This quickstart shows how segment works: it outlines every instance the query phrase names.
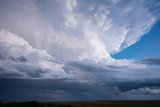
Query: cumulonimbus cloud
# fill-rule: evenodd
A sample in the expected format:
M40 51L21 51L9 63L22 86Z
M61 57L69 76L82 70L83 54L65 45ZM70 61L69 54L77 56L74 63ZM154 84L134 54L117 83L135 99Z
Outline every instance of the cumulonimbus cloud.
M157 21L159 17L153 13L155 11L150 11L150 7L152 7L155 2L154 0L151 6L146 7L147 3L145 0L138 1L119 1L111 0L99 2L99 1L70 0L70 1L53 0L53 1L48 0L44 1L26 1L20 0L14 1L8 1L2 0L0 10L1 14L0 19L0 28L7 30L19 35L29 42L33 47L46 50L50 54L55 57L59 59L68 60L80 60L87 59L94 60L98 61L106 58L110 58L110 54L116 53L137 42L140 38L142 36L150 30L153 24Z
M66 69L63 68L70 68L63 63L59 63L48 61L48 59L56 59L56 61L62 60L67 62L68 61L81 61L98 62L103 66L110 66L114 65L122 67L125 66L141 68L146 66L143 64L137 63L131 60L116 60L110 56L120 51L137 42L144 34L148 32L159 18L159 14L155 14L160 10L159 8L157 8L160 4L153 0L152 3L149 3L145 0L135 1L121 1L113 0L101 1L95 0L91 1L79 0L64 0L66 1L58 0L47 0L43 1L37 0L30 1L22 0L14 0L16 1L8 0L0 0L0 28L2 29L0 32L0 49L1 59L10 57L10 59L20 61L25 60L23 59L29 60L29 64L27 65L27 69L35 68L36 69L35 65L38 64L38 69L44 69L41 71L46 71L51 73L45 73L48 75L56 73L51 71L58 71L67 76L68 74L64 73ZM1 65L10 64L12 69L17 70L12 62L1 61ZM21 66L18 62L16 66ZM151 9L155 6L156 10ZM28 71L26 70L20 70L23 71ZM32 67L30 68L30 64Z

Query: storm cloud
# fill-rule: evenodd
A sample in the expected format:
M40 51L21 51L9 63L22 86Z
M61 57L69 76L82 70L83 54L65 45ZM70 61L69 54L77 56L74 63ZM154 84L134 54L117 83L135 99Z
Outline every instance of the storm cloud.
M137 42L140 38L142 36L150 30L154 24L159 18L159 15L155 14L159 9L154 11L150 11L151 7L156 5L155 9L160 4L153 0L153 3L149 3L144 0L138 1L121 1L111 0L99 2L97 1L92 1L78 0L80 1L73 0L69 1L53 0L40 1L36 0L31 1L19 0L13 1L5 0L1 0L0 7L1 16L0 17L0 28L18 35L26 41L35 48L42 49L46 50L49 54L59 59L66 60L82 60L87 59L91 60L98 61L105 59L112 59L110 56L111 54L116 53ZM150 5L151 6L145 6Z
M111 55L115 54L138 42L141 38L143 36L151 30L154 25L160 18L160 2L156 0L149 1L145 0L89 0L91 1L83 0L15 0L0 0L0 79L0 99L9 99L10 92L12 94L14 99L28 99L49 100L49 99L57 101L62 100L81 100L114 99L123 99L128 98L131 96L136 99L137 98L141 99L141 96L133 96L133 93L141 93L143 97L144 94L151 96L151 99L159 99L159 83L156 83L155 80L159 81L160 74L159 59L145 59L141 60L129 59L114 59ZM20 91L17 91L12 85L17 86ZM20 86L24 84L28 84L25 86ZM13 84L9 82L13 80ZM149 81L148 85L145 81Z

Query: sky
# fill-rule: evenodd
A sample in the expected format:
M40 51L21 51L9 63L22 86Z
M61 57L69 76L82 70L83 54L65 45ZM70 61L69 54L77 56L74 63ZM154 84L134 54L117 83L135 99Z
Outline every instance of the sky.
M92 0L44 0L0 0L0 100L5 101L24 101L28 100L45 101L70 101L103 100L132 100L136 99L145 100L155 100L160 99L160 41L159 33L160 35L160 4L159 0Z

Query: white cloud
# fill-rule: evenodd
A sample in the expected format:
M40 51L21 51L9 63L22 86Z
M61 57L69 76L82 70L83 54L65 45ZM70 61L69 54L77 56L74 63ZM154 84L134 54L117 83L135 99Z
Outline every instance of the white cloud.
M30 46L29 43L22 38L17 35L12 33L8 31L6 31L3 29L1 29L0 32L0 43L1 55L4 57L10 57L10 56L14 57L18 57L23 56L29 58L29 60L35 61L34 60L34 59L45 58L50 58L52 57L48 54L47 53L45 50L40 50L32 48L31 44Z
M139 80L149 78L159 78L160 74L159 69L148 69L148 68L145 64L139 63L134 60L129 60L125 59L121 60L116 60L110 57L95 63L95 61L90 60L76 61L72 64L67 64L69 63L64 61L60 61L50 55L44 50L34 48L26 41L21 37L17 35L3 29L0 32L0 77L4 77L29 78L51 78L55 79L60 78L65 78L80 82L87 82L91 83L97 81L105 80L111 77L114 78L123 78L135 80ZM92 45L96 47L91 47L91 48L94 54L94 48L98 48L97 45ZM92 37L94 41L98 41L95 34L95 38ZM89 57L95 57L93 56L88 56L86 55L84 59L86 59ZM93 42L91 38L89 42ZM102 49L103 47L105 45L102 45ZM101 44L98 45L101 46Z
M34 78L63 78L68 77L70 76L66 74L62 68L64 66L63 63L57 62L59 61L55 59L51 56L44 50L36 49L32 47L29 43L22 38L17 35L3 29L0 32L0 58L1 56L0 65L1 69L0 72L1 76L4 76L5 78L5 75L9 77L14 75L15 77Z
M132 1L121 1L113 0L101 1L69 0L64 1L62 0L54 0L52 1L48 0L42 1L38 0L32 1L21 0L11 1L1 0L0 5L0 28L5 30L0 30L0 43L1 55L6 58L11 56L17 58L23 56L29 60L27 67L31 66L30 71L34 72L37 67L40 69L47 69L48 72L46 77L50 76L55 73L60 73L64 75L67 75L62 68L64 65L48 61L48 59L58 59L66 61L84 61L92 62L106 66L111 66L115 65L118 67L122 67L142 69L146 68L146 65L138 63L135 62L137 61L124 59L122 60L117 60L113 59L110 55L118 52L137 42L140 38L142 36L150 30L152 26L160 17L153 12L155 11L150 11L150 8L155 4L154 0L150 7L146 7L146 1L144 0L140 1L136 0ZM8 65L14 65L13 61L8 61ZM15 65L17 67L21 65L18 61ZM6 63L1 60L1 64ZM32 67L35 70L31 70Z
M19 35L29 42L33 47L46 50L50 54L55 57L59 59L68 60L79 60L86 59L98 61L102 60L105 58L110 57L110 54L118 52L133 44L139 40L141 36L142 36L151 29L152 25L155 23L159 16L154 16L150 10L145 5L145 1L119 1L117 2L112 0L99 2L101 1L78 1L74 0L68 1L61 1L57 0L53 1L45 0L47 1L25 1L14 1L14 3L3 1L1 1L1 11L0 21L1 19L0 27ZM12 16L12 18L9 17Z
M141 91L145 93L153 94L157 94L160 95L160 88L154 88L147 87L143 88L140 88L139 91Z
M153 86L151 87L144 87L136 89L133 89L126 92L127 93L129 93L131 95L147 95L145 96L149 95L151 96L150 97L150 98L154 97L152 96L151 95L155 95L159 96L160 94L160 90L159 86Z

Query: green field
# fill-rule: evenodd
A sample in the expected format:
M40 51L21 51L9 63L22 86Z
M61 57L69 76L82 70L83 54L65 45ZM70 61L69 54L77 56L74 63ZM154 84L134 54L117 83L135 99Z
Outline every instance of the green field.
M53 102L46 103L40 102L31 101L29 102L18 102L2 103L1 102L0 107L160 107L160 101L98 101L82 102L55 102L51 103Z

